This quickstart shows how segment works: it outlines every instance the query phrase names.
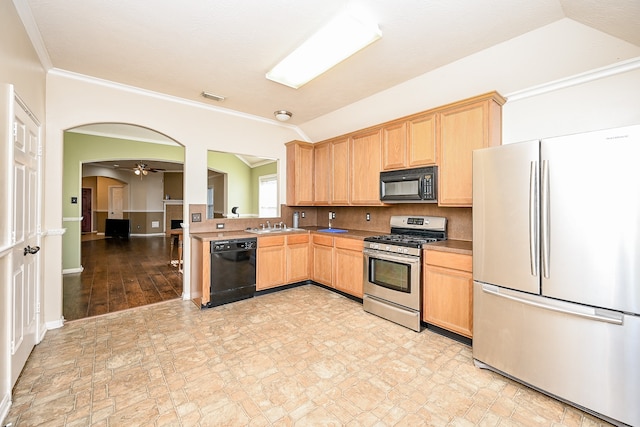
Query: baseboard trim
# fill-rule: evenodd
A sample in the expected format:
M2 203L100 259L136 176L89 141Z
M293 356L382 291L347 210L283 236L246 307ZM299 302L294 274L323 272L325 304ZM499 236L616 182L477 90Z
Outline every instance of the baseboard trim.
M45 322L46 330L49 330L61 328L64 326L64 318L62 318L60 319L55 321Z
M4 421L8 414L11 406L12 401L11 400L11 393L9 393L3 396L2 395L2 400L0 403L0 425L4 425Z
M79 268L65 269L63 269L62 273L63 275L70 274L82 273L84 269L81 265Z

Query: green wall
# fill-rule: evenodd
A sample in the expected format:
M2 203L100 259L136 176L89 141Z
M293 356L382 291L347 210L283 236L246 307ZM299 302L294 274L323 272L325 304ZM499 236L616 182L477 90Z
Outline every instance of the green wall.
M231 207L238 206L241 214L249 214L253 204L250 190L251 186L251 168L237 157L233 154L212 151L208 151L208 159L207 164L209 169L227 174L227 213L231 213Z

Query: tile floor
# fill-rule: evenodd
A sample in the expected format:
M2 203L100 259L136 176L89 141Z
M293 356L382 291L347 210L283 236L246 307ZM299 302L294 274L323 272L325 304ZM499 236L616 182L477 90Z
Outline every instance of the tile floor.
M308 285L202 311L190 302L178 300L66 323L63 329L49 331L33 352L15 388L13 406L5 422L15 426L319 426L396 426L602 426L608 424L491 372L474 368L470 347L426 330L419 334L364 312L358 303L322 288Z

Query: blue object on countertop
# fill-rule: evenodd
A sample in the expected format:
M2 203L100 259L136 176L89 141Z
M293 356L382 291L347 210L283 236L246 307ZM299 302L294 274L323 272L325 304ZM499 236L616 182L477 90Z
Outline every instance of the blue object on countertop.
M328 229L324 229L316 230L320 232L338 233L344 233L348 232L348 230L340 229L335 229L332 228Z

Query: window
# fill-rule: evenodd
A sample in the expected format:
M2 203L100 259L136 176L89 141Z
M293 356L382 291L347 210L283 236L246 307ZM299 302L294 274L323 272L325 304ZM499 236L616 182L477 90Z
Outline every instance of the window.
M208 187L207 190L207 218L209 219L213 219L214 217L214 188L212 187Z
M278 216L278 208L277 204L278 198L278 183L276 174L259 176L259 217L274 217Z

